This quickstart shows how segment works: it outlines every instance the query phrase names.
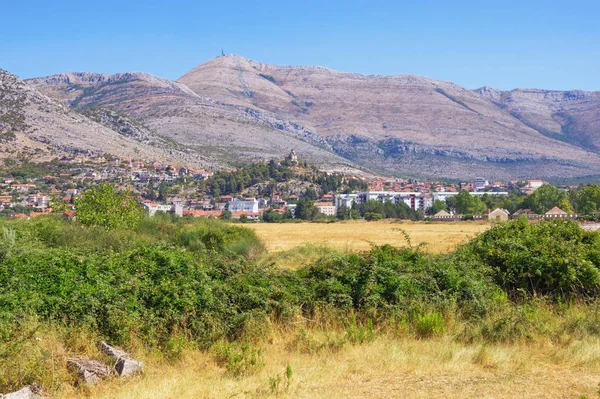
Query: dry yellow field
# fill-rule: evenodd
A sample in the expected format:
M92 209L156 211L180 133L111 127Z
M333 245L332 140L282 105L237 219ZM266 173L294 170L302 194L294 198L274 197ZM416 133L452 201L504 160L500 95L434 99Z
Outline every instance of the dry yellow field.
M396 246L407 245L400 228L409 234L413 245L426 244L425 249L436 254L449 251L477 234L486 230L491 226L489 222L456 222L440 223L380 221L376 222L354 221L327 223L266 223L248 224L264 242L270 252L285 251L306 244L322 245L345 251L369 250L370 242L379 245L387 243Z
M215 398L374 398L538 398L557 399L596 398L600 376L600 344L597 340L577 341L558 347L551 344L505 345L458 344L450 337L426 340L379 337L374 342L357 345L347 344L335 353L327 350L312 354L289 348L289 333L282 336L272 336L269 343L263 343L265 366L255 374L238 378L227 376L224 368L217 365L209 353L189 351L180 362L172 364L164 362L155 363L156 359L144 358L147 365L145 376L126 380L112 380L91 388L86 392L72 389L59 392L59 397L71 399L83 397L102 399ZM283 375L289 363L292 370L291 384L285 388ZM277 391L271 388L270 379L280 375L282 382Z

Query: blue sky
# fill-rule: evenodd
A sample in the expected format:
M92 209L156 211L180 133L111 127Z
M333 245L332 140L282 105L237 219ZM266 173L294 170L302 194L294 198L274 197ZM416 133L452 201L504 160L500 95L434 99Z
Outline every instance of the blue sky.
M468 88L490 85L506 90L519 87L600 90L600 1L481 0L477 1L352 1L239 1L235 0L215 2L185 1L160 2L131 0L95 2L75 1L21 1L7 0L0 7L0 67L25 78L48 75L66 71L86 71L112 73L130 71L143 71L171 79L177 78L193 67L219 54L221 49L262 62L289 65L321 65L342 71L387 75L411 73L454 82Z

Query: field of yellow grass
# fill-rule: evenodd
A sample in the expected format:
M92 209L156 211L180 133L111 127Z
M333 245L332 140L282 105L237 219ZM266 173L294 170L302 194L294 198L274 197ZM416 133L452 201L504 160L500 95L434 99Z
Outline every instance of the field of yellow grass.
M597 340L577 341L557 347L549 343L504 345L460 344L447 337L425 340L379 336L372 342L355 345L347 344L335 351L325 350L313 353L290 347L291 333L269 337L269 341L261 345L264 350L264 367L252 375L240 377L227 376L225 369L217 364L209 352L188 351L178 363L157 362L150 356L145 375L128 381L114 380L90 388L60 392L61 397L72 399L84 396L104 399L205 398L260 398L269 397L302 398L544 398L561 399L596 398L600 378L600 344ZM292 371L291 383L286 387L285 371L288 364ZM275 389L272 383L278 375L281 381Z
M387 243L396 246L407 245L406 241L400 229L407 231L413 245L425 243L425 249L434 253L440 253L449 251L477 234L486 230L492 225L487 222L447 222L441 223L381 221L374 222L358 221L348 221L333 223L266 223L248 224L247 226L255 230L270 252L286 251L299 246L309 244L345 251L369 250L371 243L379 245Z
M269 323L270 327L253 345L261 348L264 365L248 375L233 377L218 361L213 351L187 349L178 361L168 361L157 352L139 352L134 355L146 363L145 374L126 380L113 379L92 387L63 386L55 396L70 399L84 397L102 399L189 398L257 398L272 397L295 398L464 398L597 398L600 379L600 339L592 336L579 337L571 336L553 340L542 337L529 341L510 343L470 343L456 339L456 329L434 338L420 339L413 335L391 331L377 333L372 341L351 344L340 326L322 326L313 330L300 319L295 327L284 327ZM459 244L490 227L489 223L473 222L458 223L376 222L354 222L328 224L250 224L271 252L263 260L287 267L296 267L337 250L348 251L368 249L371 243L380 244L407 245L400 228L410 235L412 244L427 243L428 250L438 253L449 251ZM288 383L284 373L289 364L292 376Z

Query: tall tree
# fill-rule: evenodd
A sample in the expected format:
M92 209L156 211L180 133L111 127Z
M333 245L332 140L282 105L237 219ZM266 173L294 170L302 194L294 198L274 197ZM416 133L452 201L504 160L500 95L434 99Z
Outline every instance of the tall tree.
M295 218L298 219L308 220L312 220L316 218L318 214L318 209L315 207L313 202L305 198L299 200L296 207L295 214Z
M590 215L595 213L600 212L600 186L596 184L593 184L582 187L575 195L576 207L577 212L584 215Z
M544 184L527 197L524 202L530 209L539 214L543 214L554 207L558 207L569 214L573 211L566 192L556 187L549 184Z
M117 192L114 186L107 184L102 184L84 193L76 200L75 205L77 220L84 225L102 227L110 229L128 227L134 227L144 217L144 209L137 203L135 199L130 197L123 191Z
M466 190L462 190L460 193L455 196L455 208L458 213L466 215L472 215L481 214L486 213L487 207L483 201L479 197L472 195Z

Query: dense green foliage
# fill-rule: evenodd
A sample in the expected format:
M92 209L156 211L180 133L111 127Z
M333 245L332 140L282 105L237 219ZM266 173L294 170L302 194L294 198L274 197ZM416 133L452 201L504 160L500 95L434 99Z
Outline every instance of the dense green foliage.
M99 226L107 228L115 228L131 226L135 226L144 217L144 211L134 198L128 197L127 193L115 191L114 186L107 184L100 185L87 191L80 197L76 200L75 205L77 212L77 218L83 225L90 226Z
M348 178L341 175L333 175L318 171L315 167L311 168L293 168L289 161L284 161L279 164L272 160L267 163L260 162L232 171L217 172L206 181L201 183L200 189L216 197L223 195L239 194L246 188L262 183L262 187L259 191L259 195L268 196L277 190L278 184L286 183L294 179L299 181L316 185L322 193L333 192L345 187L351 191L356 190L364 190L368 187L365 182L352 178ZM314 198L308 195L309 199L317 199L315 191L307 192L315 194Z
M358 205L357 209L359 214L369 220L378 220L384 218L386 218L416 220L423 220L423 215L421 212L413 210L408 205L403 202L397 203L397 204L390 201L382 202L375 200L369 200Z
M580 214L585 215L592 215L600 212L600 186L594 184L582 186L579 190L571 193L571 202L574 206L575 210Z
M576 222L568 220L554 220L536 224L529 224L524 218L496 227L484 233L478 238L462 248L459 254L478 261L488 267L496 283L511 294L519 293L567 297L580 296L595 296L600 294L600 234L582 230Z
M482 214L486 212L487 206L479 197L472 195L466 190L462 190L458 195L449 197L446 202L450 208L455 210L457 213L465 215L473 215Z
M264 248L252 230L214 220L197 220L164 215L142 221L131 228L93 228L51 217L1 223L0 262L0 329L0 353L11 353L1 365L7 367L18 362L18 346L30 339L22 321L32 319L64 329L79 329L121 345L137 342L177 355L180 341L207 348L218 342L264 336L270 321L285 324L303 318L327 317L346 326L349 340L359 342L372 337L377 327L407 325L415 335L423 338L439 334L445 330L448 316L469 324L469 332L461 335L465 339L503 340L526 336L522 319L515 319L514 311L535 297L558 303L568 300L594 300L600 293L600 233L584 231L573 221L550 221L532 225L523 220L511 221L494 227L449 255L432 255L413 247L374 246L370 251L351 254L340 253L328 254L295 271L278 269L257 261ZM253 353L249 348L247 356L225 350L228 358L240 358L240 366L252 364ZM37 376L36 367L22 371L20 382L32 382ZM0 372L0 386L8 387L11 382L3 380ZM600 334L590 324L591 333Z
M534 191L535 192L524 199L524 204L529 208L538 214L542 214L556 206L568 213L572 213L572 209L567 193L563 190L549 184L545 184Z

